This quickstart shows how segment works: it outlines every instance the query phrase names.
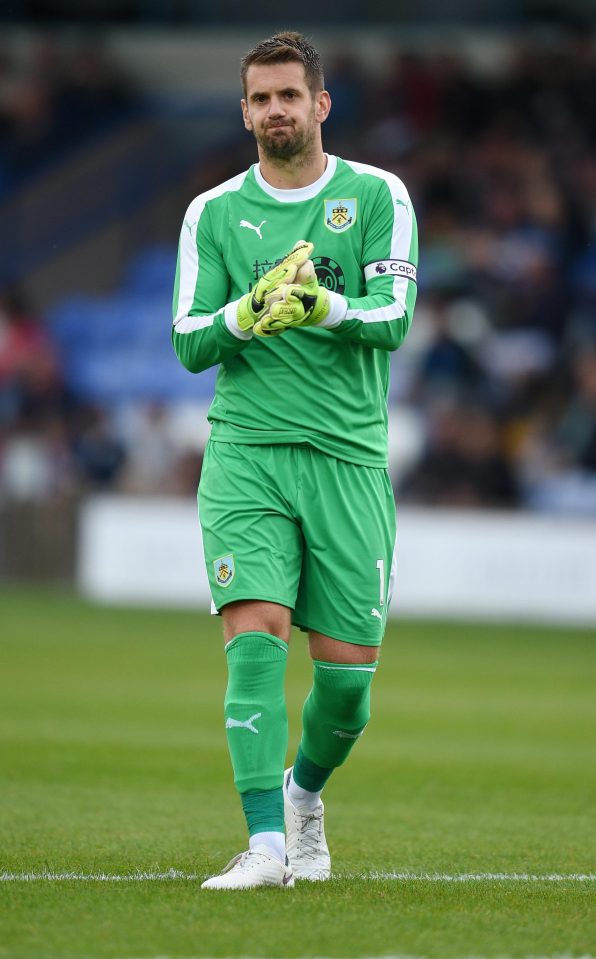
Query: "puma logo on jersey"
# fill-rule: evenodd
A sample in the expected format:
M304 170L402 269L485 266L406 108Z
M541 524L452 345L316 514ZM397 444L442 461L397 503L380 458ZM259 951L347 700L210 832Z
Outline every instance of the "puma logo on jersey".
M377 608L373 608L371 609L371 613L370 615L379 619L382 620L382 616L378 609Z
M253 225L248 221L244 219L240 221L239 226L250 229L256 232L260 240L264 239L262 238L261 228L268 221L264 220L257 226Z
M258 734L259 730L254 726L254 722L262 716L262 712L258 712L245 721L239 721L232 718L227 718L225 725L225 729L236 728L245 728L249 730L253 733Z

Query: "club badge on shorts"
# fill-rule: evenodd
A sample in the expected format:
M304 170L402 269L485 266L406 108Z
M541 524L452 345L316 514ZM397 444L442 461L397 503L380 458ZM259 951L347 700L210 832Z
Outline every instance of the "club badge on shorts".
M223 587L229 586L233 579L235 574L234 557L230 554L214 561L213 564L215 572L215 577L217 584Z
M348 199L342 198L336 199L324 200L324 219L325 225L331 232L336 233L344 232L355 224L357 213L357 198L352 198Z

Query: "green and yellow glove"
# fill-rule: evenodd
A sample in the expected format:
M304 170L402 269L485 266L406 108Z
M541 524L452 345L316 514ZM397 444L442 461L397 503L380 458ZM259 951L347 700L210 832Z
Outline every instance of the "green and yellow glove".
M284 257L282 261L261 277L252 291L246 294L239 300L237 308L237 319L239 327L246 332L253 328L255 324L266 308L266 297L282 285L293 283L300 268L307 262L314 248L314 244L301 240L296 243L291 252Z
M295 282L287 282L273 290L265 298L265 310L253 327L255 334L261 336L277 335L290 328L299 328L315 326L321 323L329 313L330 301L327 289L319 285L314 266L310 259L297 270Z

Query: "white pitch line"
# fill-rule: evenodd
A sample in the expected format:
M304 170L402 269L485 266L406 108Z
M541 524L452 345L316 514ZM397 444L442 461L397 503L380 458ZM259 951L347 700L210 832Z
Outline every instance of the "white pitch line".
M596 882L596 873L561 874L557 873L541 874L519 873L468 873L456 874L391 872L372 872L367 874L357 875L346 875L340 878L355 878L375 880L415 881L436 882L585 882Z
M173 869L163 872L146 872L140 871L124 874L67 872L61 873L48 871L25 873L14 873L4 872L0 873L0 882L26 882L49 881L57 882L64 881L93 882L137 882L170 880L195 881L204 879L206 875L189 873Z
M596 882L596 873L576 873L572 874L556 873L541 874L519 873L466 873L456 874L393 872L373 872L359 874L355 873L337 874L333 878L340 880L415 882L457 883L508 882L556 883L570 882L575 883L587 883ZM205 874L190 873L173 869L163 872L151 872L139 871L121 874L104 873L56 872L49 871L16 873L0 872L0 882L39 882L44 881L115 882L178 881L197 881L205 878Z

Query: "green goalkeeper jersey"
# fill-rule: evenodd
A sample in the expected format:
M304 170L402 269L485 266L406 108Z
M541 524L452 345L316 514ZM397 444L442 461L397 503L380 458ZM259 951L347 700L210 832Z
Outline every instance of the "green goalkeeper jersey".
M331 456L366 466L387 467L387 400L390 372L390 352L399 347L410 328L416 295L417 233L415 216L406 188L396 175L367 165L330 156L323 177L303 189L276 190L263 179L258 165L194 199L187 211L181 232L173 304L173 345L182 364L194 373L220 363L215 395L208 414L214 440L246 444L308 444ZM313 261L320 281L330 291L330 311L320 328L290 329L277 337L261 338L240 330L236 319L237 302L300 238L314 242Z

